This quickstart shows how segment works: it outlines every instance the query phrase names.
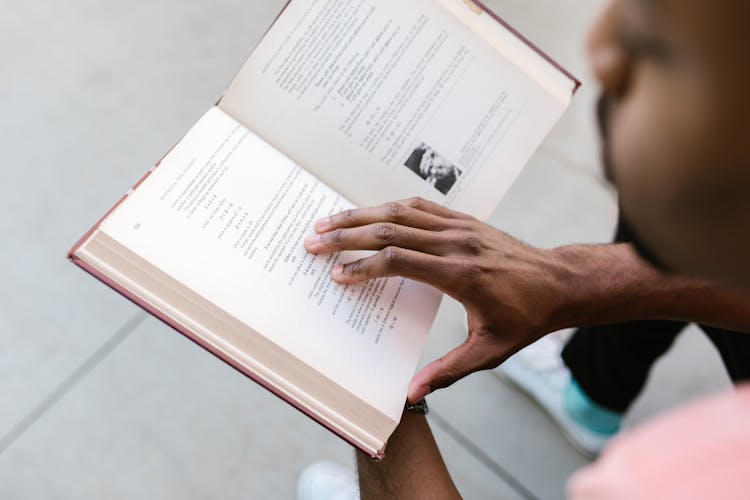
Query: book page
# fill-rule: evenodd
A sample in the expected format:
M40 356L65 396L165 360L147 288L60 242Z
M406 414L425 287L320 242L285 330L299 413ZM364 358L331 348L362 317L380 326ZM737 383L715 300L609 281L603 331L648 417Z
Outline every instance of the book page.
M509 29L496 20L473 0L434 0L467 26L470 30L503 55L511 62L525 72L563 103L569 102L572 94L578 85L577 81L570 75L562 71Z
M330 270L336 264L365 254L352 253L315 256L307 253L302 244L317 219L354 206L314 176L298 166L219 109L213 107L137 189L116 210L99 229L141 257L396 421L400 419L406 392L442 296L433 289L401 278L375 280L358 286L342 286L330 279Z
M575 82L556 73L554 81L539 80L550 72L529 72L518 65L518 56L510 58L492 45L502 44L502 36L488 43L486 13L480 25L455 16L455 2L473 15L471 8L459 0L357 0L293 0L250 57L218 106L361 207L418 195L486 219L569 103ZM498 31L508 32L497 22Z

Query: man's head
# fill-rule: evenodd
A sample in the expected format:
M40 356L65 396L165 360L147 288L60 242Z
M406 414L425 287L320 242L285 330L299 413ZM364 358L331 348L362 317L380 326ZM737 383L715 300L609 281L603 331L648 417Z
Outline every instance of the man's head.
M612 0L591 32L589 47L594 71L603 88L602 115L607 173L619 189L624 215L654 259L672 269L716 279L750 289L750 197L750 10L750 0Z
M445 178L452 173L454 168L453 165L433 149L427 146L422 157L420 166L420 170L426 178L439 179Z

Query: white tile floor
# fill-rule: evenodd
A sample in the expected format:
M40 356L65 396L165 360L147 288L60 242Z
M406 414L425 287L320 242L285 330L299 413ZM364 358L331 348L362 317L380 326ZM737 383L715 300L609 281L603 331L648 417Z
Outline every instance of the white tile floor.
M64 261L65 250L214 102L284 2L280 0L144 1L36 0L29 2L0 1L0 214L2 275L0 293L0 498L107 498L116 499L293 498L295 478L305 464L322 457L351 463L351 451L341 442ZM583 48L585 29L603 0L495 0L488 4L584 80L584 87L568 114L538 153L492 218L495 225L536 245L549 246L570 242L604 242L610 237L616 216L616 200L599 179L591 111L596 89L587 73ZM433 426L448 463L467 498L563 498L566 477L586 462L564 442L550 421L531 402L490 373L481 373L433 397ZM679 341L674 353L658 366L648 390L632 414L634 422L698 394L727 385L718 357L694 329ZM449 349L463 336L460 307L447 300L433 331L424 361Z

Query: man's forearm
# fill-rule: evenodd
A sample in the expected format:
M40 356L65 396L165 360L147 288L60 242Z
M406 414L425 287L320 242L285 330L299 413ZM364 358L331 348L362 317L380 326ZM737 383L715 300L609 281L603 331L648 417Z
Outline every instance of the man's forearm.
M396 431L390 439L386 451L386 458L378 462L371 459L362 453L357 451L357 459L360 487L360 495L363 500L387 498L432 499L454 499L460 496L446 468L428 425L424 415L414 412L405 412L401 422Z
M654 268L640 258L630 244L612 244L597 246L568 246L552 250L558 257L561 264L559 277L560 289L566 291L555 319L555 327L568 327L646 319L668 319L695 322L737 331L750 332L750 298L739 293L701 280L665 274Z

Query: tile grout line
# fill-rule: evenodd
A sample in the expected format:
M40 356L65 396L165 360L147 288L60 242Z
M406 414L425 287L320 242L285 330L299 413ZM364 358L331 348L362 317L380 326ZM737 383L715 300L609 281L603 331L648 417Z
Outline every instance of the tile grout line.
M76 368L18 423L12 427L10 431L0 438L0 455L16 441L59 401L104 359L120 345L149 315L144 312L137 312L95 351Z
M488 455L444 418L431 409L428 418L466 449L470 454L488 468L511 488L523 498L527 500L535 500L538 498L509 472Z
M523 397L529 402L536 407L538 411L542 413L547 420L565 437L565 435L560 425L542 405L537 400L524 390L520 389L517 385L495 370L490 370L492 376L494 376L500 383L514 391ZM570 443L570 440L566 438L571 450L572 450L590 463L595 460L580 451Z

